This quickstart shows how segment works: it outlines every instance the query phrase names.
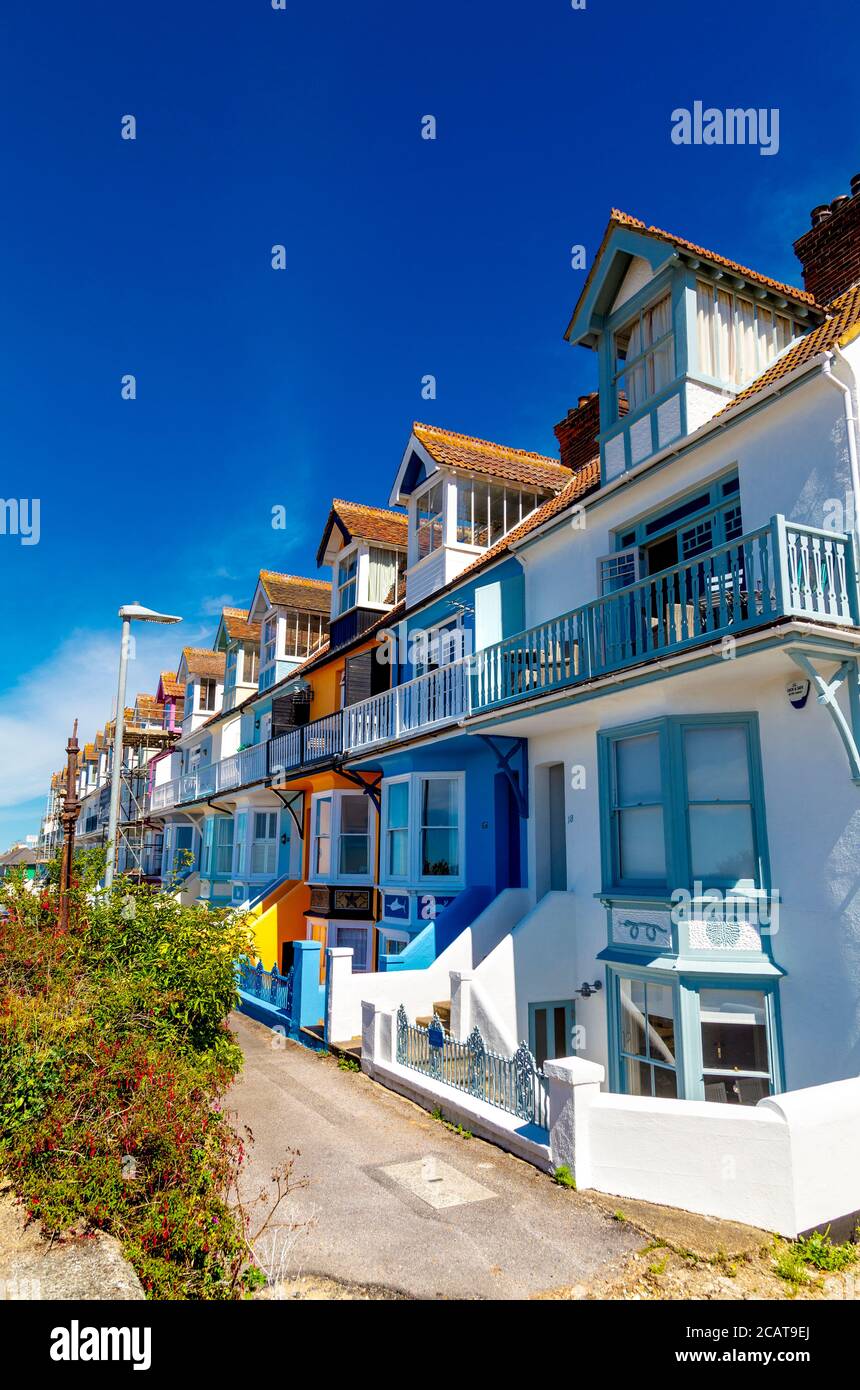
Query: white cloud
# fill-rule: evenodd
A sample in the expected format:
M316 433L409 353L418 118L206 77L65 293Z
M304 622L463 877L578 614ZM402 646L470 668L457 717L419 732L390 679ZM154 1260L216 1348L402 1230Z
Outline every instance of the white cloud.
M242 607L233 596L227 593L204 598L200 605L200 613L206 616L215 616L220 617L223 607Z
M116 696L119 648L119 628L114 632L74 631L49 658L24 674L17 684L0 695L0 807L22 808L35 797L47 797L50 774L63 765L65 746L75 718L79 720L78 737L82 747L112 717ZM161 669L175 670L182 645L189 645L189 633L180 638L175 629L137 624L134 634L136 640L128 669L126 705L131 705L137 693L154 693Z

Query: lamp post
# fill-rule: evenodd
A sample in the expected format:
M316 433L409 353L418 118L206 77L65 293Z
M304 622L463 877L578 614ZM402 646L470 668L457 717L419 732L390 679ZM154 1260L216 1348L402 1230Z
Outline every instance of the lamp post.
M111 775L111 788L108 833L108 855L105 878L105 888L109 889L114 878L118 849L117 838L120 807L123 739L127 668L129 652L131 622L136 621L166 624L174 624L181 621L180 617L163 614L147 608L136 602L120 608L118 615L122 621L122 628L118 686Z
M78 798L76 782L77 778L78 747L77 734L78 722L75 718L73 731L66 746L67 760L65 791L63 802L63 809L60 815L63 831L58 918L58 924L61 929L67 929L69 920L69 904L74 856L75 828L81 804Z

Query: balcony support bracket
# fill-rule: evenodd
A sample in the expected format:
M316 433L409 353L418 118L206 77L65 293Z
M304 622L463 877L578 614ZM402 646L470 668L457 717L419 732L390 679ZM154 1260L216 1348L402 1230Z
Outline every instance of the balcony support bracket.
M277 795L285 808L289 813L294 823L300 840L304 840L304 791L300 790L284 796L278 788L272 786L268 788ZM299 805L300 811L296 810Z
M364 792L370 799L377 813L381 814L381 788L382 774L373 782L368 782L351 770L341 766L338 770L341 776Z
M527 820L529 815L528 790L528 766L527 743L525 739L513 738L503 740L510 745L506 752L492 735L485 734L476 735L488 747L495 757L499 771L505 775L509 783L521 819ZM511 761L518 752L520 756L521 775L511 765Z
M788 653L792 660L803 672L818 692L817 701L829 714L844 745L849 764L852 780L860 786L860 750L857 745L860 738L860 665L856 656L842 661L833 675L826 677L814 666L811 654L801 649L792 649ZM847 686L849 715L847 719L836 697L843 684Z

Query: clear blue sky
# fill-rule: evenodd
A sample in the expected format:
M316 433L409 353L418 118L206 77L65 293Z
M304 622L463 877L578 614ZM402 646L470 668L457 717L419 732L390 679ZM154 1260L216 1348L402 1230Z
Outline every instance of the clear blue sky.
M41 499L41 541L34 547L0 535L0 844L36 828L45 774L59 763L66 726L79 713L85 735L110 712L114 683L115 608L132 598L185 615L182 629L142 632L133 689L152 689L158 667L174 663L181 642L206 640L221 600L247 604L259 567L314 574L316 544L332 494L384 504L413 418L552 453L552 425L595 380L592 356L561 339L584 275L569 268L571 243L595 249L613 204L793 283L800 280L790 243L808 226L808 208L845 190L860 161L856 92L857 4L833 0L824 11L790 0L699 7L677 0L589 0L583 13L564 0L376 0L288 0L285 12L265 0L44 3L6 6L0 33L3 210L0 291L1 496ZM699 99L716 106L780 107L780 154L767 159L751 148L679 148L669 141L671 111ZM439 123L436 142L420 139L420 118L432 113ZM289 530L271 530L271 507L289 506ZM272 244L287 246L287 271L270 269ZM122 374L137 376L137 400L120 399ZM437 376L437 400L421 400L421 377ZM137 140L119 138L123 115L137 117Z

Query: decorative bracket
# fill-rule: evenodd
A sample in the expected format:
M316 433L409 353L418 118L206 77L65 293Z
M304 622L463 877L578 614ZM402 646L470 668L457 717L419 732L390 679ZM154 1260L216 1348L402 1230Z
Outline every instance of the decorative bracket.
M528 794L528 770L527 745L525 739L515 738L507 740L511 745L505 753L493 736L481 733L477 735L489 748L496 758L498 769L506 776L512 791L521 819L527 820L529 815ZM511 765L511 760L518 751L521 755L521 779Z
M286 796L282 795L279 789L273 787L269 788L278 796L285 808L290 814L295 825L300 840L304 840L304 791L300 790ZM295 809L300 804L300 813Z
M382 774L380 773L376 781L369 782L350 770L341 766L338 770L340 775L364 792L370 799L378 814L381 814L381 788Z
M803 650L793 649L787 652L793 662L800 668L818 691L817 701L830 715L845 748L853 781L860 786L860 750L857 745L860 734L860 669L856 656L842 661L833 675L828 679L817 670L809 654ZM839 690L847 681L849 716L847 720L837 698Z

